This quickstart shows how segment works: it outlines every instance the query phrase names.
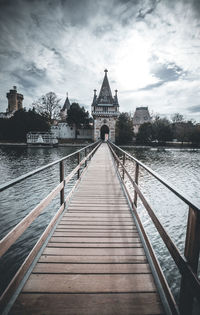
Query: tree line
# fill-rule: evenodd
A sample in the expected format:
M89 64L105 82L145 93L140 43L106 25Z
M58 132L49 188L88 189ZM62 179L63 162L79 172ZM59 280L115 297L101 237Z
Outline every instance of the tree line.
M32 109L27 110L23 109L16 111L12 117L8 119L4 118L0 118L0 140L15 141L26 141L26 134L31 131L46 132L50 131L50 128L54 121L55 120L60 119L60 100L54 92L50 92L40 97L37 101L32 104ZM77 138L79 128L91 128L90 124L91 120L89 116L89 112L85 110L85 108L74 102L71 105L67 112L67 116L66 121L71 127L75 126L75 138Z
M156 143L160 144L164 144L168 141L175 141L183 143L185 142L189 142L193 145L200 145L200 124L196 123L192 120L185 120L182 114L177 113L172 116L172 120L165 118L160 118L158 115L153 118L151 122L144 123L140 126L137 134L134 134L131 115L127 113L121 113L116 124L116 142L119 144L129 144L133 143L133 139L135 139L135 142L139 144L150 145Z
M147 145L155 143L163 144L174 139L180 142L190 142L194 145L200 145L200 125L191 120L188 121L184 119L183 115L178 113L174 114L171 121L166 118L154 117L151 122L148 122L141 125L137 134L134 134L133 123L133 118L129 113L123 112L119 115L116 124L116 144L132 144L134 141L139 144L143 144ZM54 92L50 92L40 97L36 102L32 103L32 108L27 111L24 109L16 111L11 119L0 118L0 140L19 141L26 141L26 134L31 131L50 131L51 126L55 120L60 118L60 112L61 108L60 104L60 100ZM89 117L89 112L85 110L85 108L74 102L71 105L67 112L67 116L66 121L68 125L75 128L75 137L76 139L80 128L91 128L92 118Z

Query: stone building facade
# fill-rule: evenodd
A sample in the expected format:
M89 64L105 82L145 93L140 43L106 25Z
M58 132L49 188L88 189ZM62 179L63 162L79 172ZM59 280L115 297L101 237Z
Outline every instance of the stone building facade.
M94 94L93 101L91 106L91 110L94 121L93 140L96 141L99 139L105 140L109 139L113 142L115 142L115 129L116 121L119 115L119 106L117 94L117 90L115 90L115 95L113 98L107 75L108 70L105 70L105 74L99 95L96 94L96 90L94 90Z
M70 126L65 122L59 122L57 125L53 126L51 126L51 131L55 136L56 138L61 139L75 139L75 128ZM93 129L79 129L78 132L77 139L91 140L93 135Z
M134 133L137 134L139 130L139 127L143 124L149 122L151 122L151 117L149 113L148 107L137 107L134 114L133 119L133 125Z

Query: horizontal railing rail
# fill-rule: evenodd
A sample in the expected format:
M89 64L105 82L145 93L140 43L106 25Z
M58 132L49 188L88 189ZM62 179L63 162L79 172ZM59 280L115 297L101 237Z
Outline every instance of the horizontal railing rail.
M122 175L120 174L131 203L133 211L140 227L148 248L153 260L159 277L173 314L178 314L179 312L184 315L192 314L194 296L200 303L200 281L197 274L198 270L199 255L200 249L200 210L198 206L194 205L194 203L185 197L155 172L148 167L114 144L109 141L109 147L118 167L121 166L122 170ZM189 206L188 222L186 234L186 238L184 255L183 257L156 216L147 200L142 193L138 186L139 174L139 167L144 168L149 173L156 178L165 186ZM180 295L179 310L173 298L158 262L155 257L152 247L144 229L137 211L137 198L139 197L146 210L165 244L171 256L174 260L179 270L182 275L182 279L180 291ZM135 177L134 180L125 166L126 159L132 160L135 164ZM132 199L123 179L125 174L134 188L134 196ZM122 153L122 162L117 155L116 151Z
M115 148L120 151L120 152L131 160L133 161L144 169L150 174L154 177L166 187L176 195L183 201L188 205L197 210L200 211L200 206L196 205L192 200L191 202L191 198L187 196L186 195L185 193L181 192L170 183L166 180L164 179L158 174L146 165L140 161L138 160L127 152L117 146L113 143L110 142L114 148Z
M97 141L91 145L85 147L77 151L54 162L21 176L14 180L2 186L2 190L8 189L10 187L29 177L50 167L59 163L60 167L60 182L38 205L15 226L4 238L0 240L0 257L4 255L8 250L16 241L20 237L42 212L56 196L60 193L60 207L34 247L29 254L4 292L0 298L0 310L4 309L12 295L21 281L47 237L51 230L54 226L65 208L66 204L80 179L83 173L84 172L80 173L82 166L85 168L87 167L87 163L91 158L101 144L101 141ZM64 161L73 156L77 156L77 166L65 177L64 170ZM74 185L71 190L65 198L64 193L64 189L66 185L75 175L77 173L77 179ZM82 151L85 153L85 157L80 161L80 154ZM92 150L88 153L88 149Z
M86 150L96 146L99 142L100 141L96 141L96 142L91 144L64 157L60 159L43 166L27 173L18 177L15 179L9 181L9 182L0 185L0 192L26 179L51 167L73 156L78 153L86 151Z

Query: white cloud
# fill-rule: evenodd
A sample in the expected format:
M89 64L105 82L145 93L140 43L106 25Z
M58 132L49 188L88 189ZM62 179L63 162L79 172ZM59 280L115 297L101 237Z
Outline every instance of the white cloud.
M121 110L132 111L136 106L147 105L155 112L170 114L178 111L189 117L191 115L188 108L199 104L200 61L198 57L200 52L199 36L200 34L198 17L190 2L180 1L173 2L161 1L153 6L151 1L135 1L131 2L109 1L88 1L78 2L78 9L73 2L65 2L64 7L61 0L57 2L39 1L28 2L21 0L16 0L15 6L4 6L4 11L1 15L0 49L1 83L0 87L1 103L0 111L6 110L6 92L14 85L18 85L18 91L24 94L24 104L28 105L43 94L50 91L55 91L64 100L67 90L70 97L90 107L94 87L99 91L103 76L103 70L108 67L111 90L118 89ZM158 74L160 68L162 71L162 79ZM174 75L168 71L171 66ZM12 21L9 16L13 16Z

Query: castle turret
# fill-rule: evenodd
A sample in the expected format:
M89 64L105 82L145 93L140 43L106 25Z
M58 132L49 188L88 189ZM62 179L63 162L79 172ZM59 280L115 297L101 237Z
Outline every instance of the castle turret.
M134 133L137 134L139 130L139 127L143 124L151 121L151 117L149 113L148 107L137 107L134 114L133 119L133 123Z
M8 107L7 112L11 113L12 112L16 111L23 108L23 100L24 98L22 94L17 93L17 89L16 86L13 86L13 89L9 90L11 91L7 93L8 103Z
M92 104L91 109L92 107L92 113L94 120L94 139L95 141L101 138L102 140L110 138L109 139L114 142L115 142L115 127L116 121L119 115L119 105L117 95L117 90L115 90L115 95L113 98L109 83L107 75L108 70L106 68L105 73L105 74L99 95L97 98L96 90L94 90L94 95Z
M70 102L68 98L68 92L66 98L66 99L62 109L61 108L60 115L62 120L66 120L67 115L67 111L70 107L71 106Z

